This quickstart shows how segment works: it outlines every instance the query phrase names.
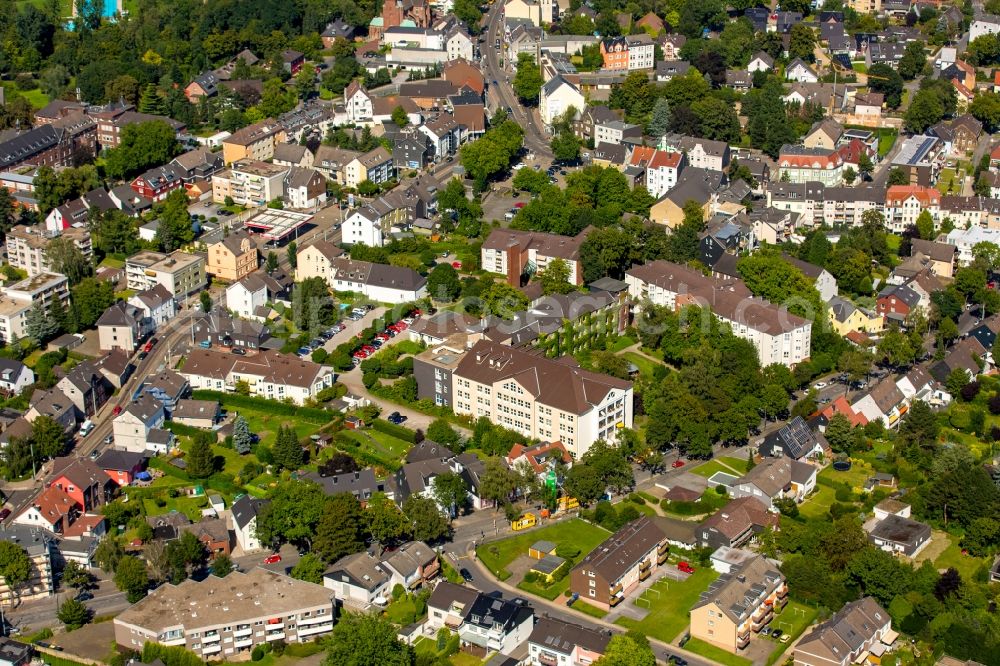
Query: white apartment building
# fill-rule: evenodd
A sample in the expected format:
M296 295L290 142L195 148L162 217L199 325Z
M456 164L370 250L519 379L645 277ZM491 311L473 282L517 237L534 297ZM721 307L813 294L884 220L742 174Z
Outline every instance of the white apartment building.
M679 309L689 305L708 307L716 318L728 324L735 335L754 343L762 367L775 363L792 366L809 358L811 353L811 329L812 323L751 294L742 281L711 278L684 266L664 261L654 261L631 269L625 275L631 298L674 309Z
M89 262L93 255L90 232L84 227L69 227L59 232L50 232L40 225L29 227L18 224L6 234L7 242L8 261L12 266L26 271L29 277L51 271L51 265L46 255L46 251L51 241L60 236L72 240Z
M969 229L955 229L948 233L945 242L956 247L958 265L963 266L969 265L974 260L973 249L979 242L987 242L1000 245L1000 229L988 229L973 227Z
M628 71L653 69L655 65L654 57L655 49L655 44L650 36L645 34L633 35L625 37L628 47Z
M349 120L356 123L360 122L369 121L373 118L373 106L372 99L368 92L356 81L352 81L345 90L344 95L344 100Z
M539 99L539 111L544 124L550 125L571 107L575 108L577 112L581 112L586 106L586 100L580 89L560 75L556 75L542 86Z
M629 165L645 169L645 185L647 190L654 198L658 199L677 185L684 161L684 153L658 150L651 147L637 146L629 157Z
M204 659L245 659L255 646L280 640L286 643L301 643L330 632L334 624L334 605L330 592L322 586L294 579L258 566L245 573L235 571L223 578L209 576L200 582L189 578L179 585L164 584L114 619L115 641L122 647L140 651L146 641L169 646L184 647Z
M169 255L151 251L140 252L126 260L126 275L128 288L138 291L150 290L161 284L173 297L183 297L206 286L206 261L203 257L177 250Z
M633 427L632 383L484 340L479 342L468 351L452 373L453 408L456 414L466 414L475 418L486 416L491 421L535 439L561 442L574 458L582 456L597 439L614 440L618 427Z
M887 229L895 233L902 233L908 226L916 224L916 220L923 211L927 210L936 222L940 216L941 193L935 188L910 185L898 185L889 187L886 194L885 215L885 221Z
M212 184L213 202L223 204L228 197L240 206L264 206L269 202L284 196L284 182L290 168L264 162L249 160L236 161L229 169L212 175Z
M332 368L314 363L289 354L282 354L273 350L263 350L252 356L238 356L227 352L196 348L188 356L183 367L179 372L189 383L192 390L203 389L232 392L240 380L248 385L251 395L278 400L290 399L294 404L301 405L321 391L333 385L334 373Z
M42 272L9 286L0 288L0 341L11 342L27 336L26 322L28 313L36 303L40 303L45 310L49 311L55 301L60 301L65 309L69 307L70 295L67 277L57 273Z

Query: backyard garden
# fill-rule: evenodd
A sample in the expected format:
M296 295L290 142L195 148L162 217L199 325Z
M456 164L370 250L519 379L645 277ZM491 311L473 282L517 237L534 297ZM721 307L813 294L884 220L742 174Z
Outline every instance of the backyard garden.
M629 629L635 629L646 635L668 643L672 642L689 626L689 612L701 595L719 575L710 567L700 567L685 580L679 581L665 577L660 579L634 600L624 602L649 611L642 621L627 617L619 617L614 623Z

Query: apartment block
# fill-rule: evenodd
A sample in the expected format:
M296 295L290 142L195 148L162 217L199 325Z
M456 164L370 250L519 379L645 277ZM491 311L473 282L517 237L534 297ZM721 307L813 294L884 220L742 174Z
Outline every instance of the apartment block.
M744 649L750 644L752 633L757 633L773 619L775 607L782 609L787 602L788 588L784 577L775 565L762 557L755 556L718 578L701 597L690 613L690 635L735 654Z
M506 229L493 230L481 248L481 265L484 270L505 275L509 284L516 287L521 285L522 276L530 276L542 270L554 259L562 259L570 268L568 281L575 285L583 284L583 271L580 259L580 248L592 228L588 227L575 237L562 236L554 234Z
M26 323L28 313L35 303L39 303L47 312L56 301L60 301L64 307L68 307L70 298L68 279L59 273L42 272L9 286L0 288L0 341L9 342L22 338L27 334Z
M51 596L54 591L52 572L52 564L55 535L47 530L41 528L14 524L8 524L0 534L0 539L14 543L25 550L30 560L28 580L19 586L15 595L4 580L0 577L0 606L11 608L21 603Z
M217 278L231 282L236 282L247 276L258 268L259 256L257 246L250 234L243 230L230 233L218 242L211 245L207 248L207 272L213 275Z
M255 646L273 642L298 643L310 641L331 631L334 623L334 605L330 591L320 585L301 581L258 567L246 573L236 571L223 578L209 576L201 581L189 579L179 585L165 584L153 591L145 598L114 618L115 641L123 647L138 651L146 641L184 648L205 659L246 659Z
M785 308L753 296L740 279L706 277L701 273L685 266L658 260L631 269L625 273L630 297L638 301L646 301L677 310L690 305L708 308L716 318L730 326L733 334L754 344L762 367L775 363L792 366L809 358L811 351L811 322L788 312Z
M223 141L223 157L225 164L229 165L241 160L248 159L258 161L265 161L273 158L275 146L286 141L286 133L284 129L277 121L269 118L236 131L228 138Z
M225 352L197 348L190 353L180 373L190 384L192 390L203 389L231 392L235 390L236 383L242 381L247 383L251 395L278 400L289 399L296 404L301 405L324 389L333 385L334 375L332 368L271 350L264 350L252 356L240 356Z
M650 517L643 517L624 526L592 551L571 572L570 589L588 603L606 611L619 604L644 581L650 578L657 569L667 561L669 549L667 537Z
M891 629L891 616L871 597L865 597L849 603L827 620L817 625L796 644L794 652L794 666L847 666L861 661L866 653L879 659L895 641L899 634ZM870 663L878 663L870 659Z
M477 418L485 415L489 420L532 438L547 441L561 441L574 458L582 456L597 439L613 440L619 427L633 427L633 387L631 382L585 370L570 364L569 359L554 360L482 339L464 355L453 371L453 409L456 414L465 414Z
M8 261L12 266L26 271L29 277L51 271L51 265L45 253L49 245L54 239L61 237L71 239L89 262L93 255L91 236L86 228L70 227L56 233L46 230L41 225L29 227L22 225L16 225L6 235L7 241Z
M290 168L255 160L238 160L230 168L212 176L212 186L213 202L222 204L230 197L236 204L244 206L264 206L269 202L284 196L284 180Z
M602 657L611 638L610 632L596 630L549 617L539 617L528 640L528 665L533 666L588 666Z
M183 297L206 286L206 259L200 256L177 250L168 255L151 251L140 252L126 260L126 274L128 289L143 291L162 285L175 297Z

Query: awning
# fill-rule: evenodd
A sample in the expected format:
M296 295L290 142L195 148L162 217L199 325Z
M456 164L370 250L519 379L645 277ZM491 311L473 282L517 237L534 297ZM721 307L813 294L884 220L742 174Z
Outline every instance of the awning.
M882 639L882 643L890 647L897 639L899 635L898 633L890 628L885 634Z

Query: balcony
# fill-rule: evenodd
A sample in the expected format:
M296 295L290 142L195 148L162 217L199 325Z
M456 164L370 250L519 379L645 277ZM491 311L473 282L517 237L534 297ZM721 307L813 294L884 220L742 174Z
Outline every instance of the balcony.
M749 645L750 641L750 635L749 633L744 636L738 636L736 645L738 649L745 649Z
M331 617L328 613L323 615L316 615L300 619L298 623L300 627L329 622L331 621Z
M204 646L201 651L203 655L216 653L221 652L222 648L220 644L216 644L209 646Z
M331 631L333 626L331 618L327 618L327 622L320 624L310 625L305 627L300 625L297 632L299 637L309 636Z
M251 638L245 638L247 639L239 640L234 642L234 647L240 649L253 646L253 642Z
M558 658L547 653L542 652L538 654L538 662L544 666L558 666Z
M641 563L639 568L641 573L641 571L650 569L652 565L651 561L648 560Z
M648 569L642 570L640 570L639 578L642 582L643 581L647 579L651 576L651 570L647 568Z
M665 552L657 556L657 564L659 565L663 565L669 558L669 552Z
M669 552L669 542L665 541L659 545L657 549L657 555L661 555L665 554Z
M780 599L785 599L788 594L788 589L787 585L783 585L776 590L776 596Z
M252 635L253 631L252 627L247 627L242 629L238 629L232 633L235 638L237 638Z
M609 601L609 605L612 607L616 606L624 600L624 596L612 596Z
M613 596L619 593L623 590L623 587L621 583L618 584L610 588L609 593L612 597Z

